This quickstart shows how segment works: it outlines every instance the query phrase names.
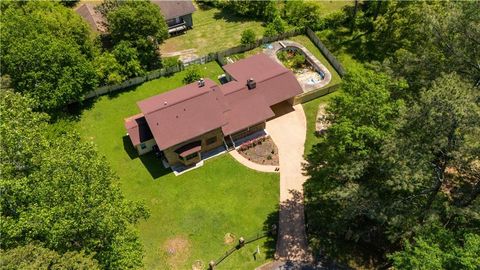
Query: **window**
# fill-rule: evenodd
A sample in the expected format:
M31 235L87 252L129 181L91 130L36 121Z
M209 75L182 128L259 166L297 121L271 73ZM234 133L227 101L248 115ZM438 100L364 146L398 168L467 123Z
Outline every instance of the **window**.
M191 154L185 157L185 160L190 160L198 156L198 153L194 153L192 154Z
M146 144L145 143L141 143L141 145L140 145L142 150L147 148Z
M209 138L206 140L206 144L209 145L210 145L216 142L217 141L217 137L216 136L214 137Z

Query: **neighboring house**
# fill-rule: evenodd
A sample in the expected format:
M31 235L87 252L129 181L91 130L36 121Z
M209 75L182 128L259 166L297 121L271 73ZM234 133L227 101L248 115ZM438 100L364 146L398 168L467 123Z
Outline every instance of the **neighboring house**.
M86 3L81 5L74 11L77 13L82 17L85 19L92 29L93 30L99 33L106 33L107 31L106 23L105 19L101 13L95 10L95 8L96 4L88 3Z
M172 34L184 31L193 27L192 13L196 10L192 2L193 1L163 1L155 0L150 2L155 4L159 7L168 27L169 34ZM106 20L101 13L95 10L95 6L99 4L87 3L80 5L75 11L86 20L94 31L101 33L107 33Z
M219 86L210 79L202 80L144 100L137 103L142 113L125 119L125 126L132 143L140 155L144 154L157 148L170 165L182 164L191 165L200 161L203 153L222 147L229 149L236 146L236 141L253 133L265 129L265 121L275 116L270 106L286 101L291 104L295 96L302 93L302 89L292 72L270 58L264 54L258 54L223 67L231 81Z
M154 0L153 3L159 6L162 13L169 29L169 34L171 34L184 31L193 27L193 21L192 14L196 9L191 1L162 1Z

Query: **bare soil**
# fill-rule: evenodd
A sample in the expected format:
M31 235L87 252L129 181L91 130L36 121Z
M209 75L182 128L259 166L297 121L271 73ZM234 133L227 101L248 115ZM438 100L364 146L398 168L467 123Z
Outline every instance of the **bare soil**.
M230 233L226 233L224 237L224 243L226 244L230 244L234 242L236 238L236 236L234 234Z
M167 262L171 269L180 269L184 265L190 254L191 245L188 239L179 236L174 238L169 239L165 242L163 250L166 254Z
M270 137L266 136L249 144L245 144L240 147L238 151L242 156L255 163L263 165L267 165L278 166L279 164L278 148Z

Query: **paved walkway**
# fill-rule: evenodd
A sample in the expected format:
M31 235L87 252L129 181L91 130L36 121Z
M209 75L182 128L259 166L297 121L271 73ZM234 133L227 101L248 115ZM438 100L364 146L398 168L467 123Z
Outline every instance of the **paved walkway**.
M277 146L279 151L280 175L280 202L279 227L276 251L276 257L281 260L300 262L312 262L312 256L308 248L305 230L305 225L303 199L303 184L307 178L303 174L302 163L304 163L303 157L306 134L306 118L301 104L297 105L292 108L289 104L280 104L272 108L277 116L275 119L268 121L266 129Z
M258 164L251 161L247 159L238 153L237 150L233 150L229 152L232 157L245 166L254 170L255 170L263 172L270 172L277 173L280 171L275 171L278 167L279 166L264 165Z

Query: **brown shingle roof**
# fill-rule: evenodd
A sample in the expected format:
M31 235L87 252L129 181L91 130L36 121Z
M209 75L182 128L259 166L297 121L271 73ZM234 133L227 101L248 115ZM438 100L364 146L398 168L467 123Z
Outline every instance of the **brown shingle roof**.
M125 127L134 146L138 145L143 142L147 141L153 138L153 136L148 125L144 116L141 112L140 114L135 115L125 119Z
M205 86L199 87L196 82L147 99L137 103L143 113L158 146L162 150L197 137L217 128L221 128L224 135L229 135L266 120L274 116L271 106L302 93L301 87L292 72L274 61L264 54L259 54L224 67L235 80L223 85L217 85L210 79L205 80ZM256 82L256 88L249 90L246 85L247 78L253 78Z
M263 98L259 95L252 95L241 98L230 104L230 110L225 113L225 116L227 120L227 124L222 128L222 132L226 135L230 135L247 128L251 126L262 122L274 116L274 114L270 107L266 104Z
M107 30L105 22L106 22L105 19L100 12L97 11L93 8L97 5L93 4L87 3L80 6L75 10L80 16L84 18L91 27L94 30L98 32L105 33Z
M150 1L153 3L159 6L164 17L167 20L182 16L193 13L196 10L192 2L193 1L182 0L184 1L178 1L158 0Z
M195 82L165 93L144 100L137 103L144 115L147 122L160 149L163 150L170 147L198 136L225 125L224 110L224 106L220 103L215 91L218 91L213 81L206 79L205 86L201 87Z

